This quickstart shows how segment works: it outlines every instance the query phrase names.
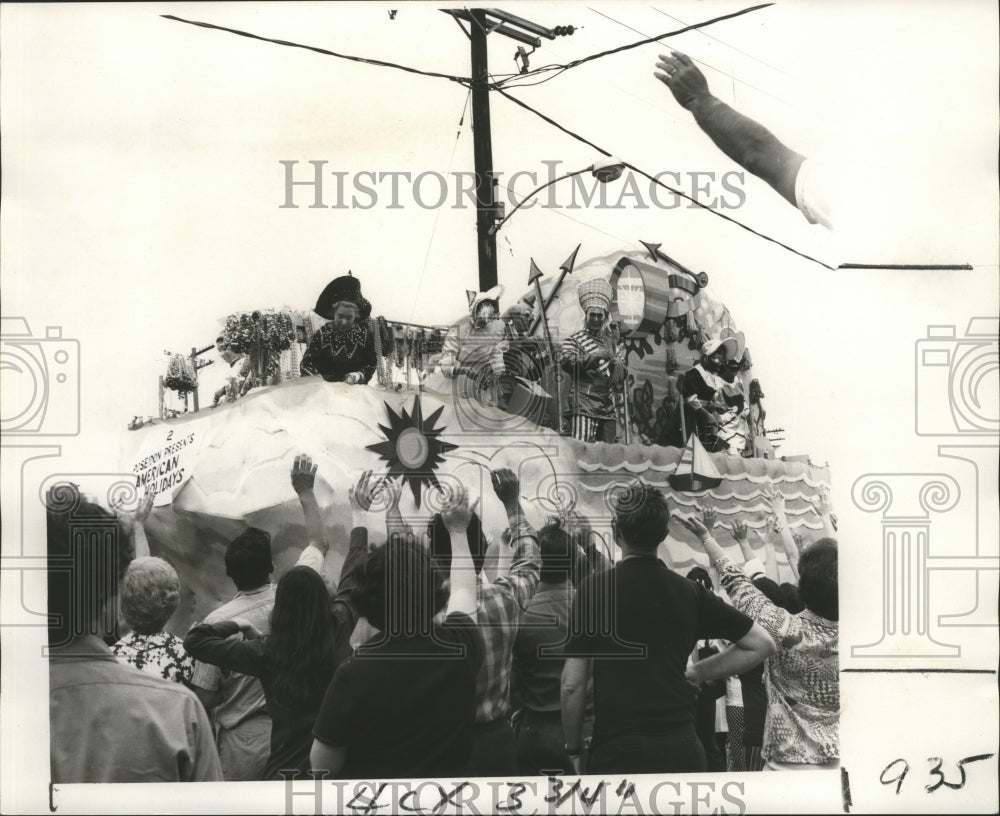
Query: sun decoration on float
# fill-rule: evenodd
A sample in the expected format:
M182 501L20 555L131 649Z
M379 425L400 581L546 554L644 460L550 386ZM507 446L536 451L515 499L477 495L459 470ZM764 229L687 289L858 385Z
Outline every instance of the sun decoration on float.
M411 414L404 407L400 416L385 402L390 426L378 425L386 437L386 441L366 446L367 449L379 454L382 459L389 463L389 477L401 476L410 486L416 505L420 508L422 488L424 484L440 487L434 471L444 462L443 455L459 446L438 439L445 429L433 427L443 411L444 406L440 407L424 420L419 395L416 395Z

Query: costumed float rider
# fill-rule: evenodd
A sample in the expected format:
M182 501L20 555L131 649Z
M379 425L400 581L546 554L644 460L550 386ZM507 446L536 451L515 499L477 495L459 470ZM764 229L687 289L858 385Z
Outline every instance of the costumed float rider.
M329 321L312 336L300 366L302 376L320 374L327 382L345 382L349 384L366 384L376 371L377 358L374 334L368 323L372 305L362 296L360 281L349 273L330 282L320 295L313 311Z
M731 441L737 441L735 431L739 417L743 414L745 400L738 380L727 382L723 375L729 359L736 354L737 342L734 338L722 339L717 337L708 339L702 346L700 361L681 377L681 395L684 401L685 420L687 428L695 430L700 441L708 452L729 451Z
M584 313L585 327L569 336L561 345L559 362L562 368L570 374L570 390L566 413L569 423L569 435L585 442L615 442L617 435L615 396L624 383L626 371L623 355L608 324L613 293L610 283L601 277L582 282L578 288L579 301Z
M532 307L523 300L519 300L507 309L502 318L505 325L504 343L502 345L504 371L498 376L498 407L502 410L507 410L519 378L533 383L541 380L549 360L548 350L542 340L529 334L534 315Z
M498 402L498 381L504 370L504 352L505 323L499 319L499 301L504 291L502 286L497 285L485 292L468 292L470 318L450 328L444 340L439 368L444 375L456 381L455 396L476 398L485 405L496 406Z
M248 390L250 367L250 359L243 354L233 351L228 345L224 336L218 336L215 342L216 350L224 362L228 364L231 370L242 360L238 374L227 376L227 383L214 393L213 406L217 405L223 400L234 401Z

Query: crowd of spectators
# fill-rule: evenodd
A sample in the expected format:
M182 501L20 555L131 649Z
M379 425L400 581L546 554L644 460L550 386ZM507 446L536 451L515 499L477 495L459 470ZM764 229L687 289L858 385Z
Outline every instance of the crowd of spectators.
M685 518L671 513L667 494L636 479L614 497L609 543L577 512L550 518L538 531L527 522L516 475L506 468L491 472L492 486L509 524L501 541L490 542L461 485L444 492L442 510L416 530L398 512L402 483L366 472L349 493L353 514L348 542L335 542L346 555L336 586L322 576L332 540L314 491L317 467L303 454L291 467L291 482L302 509L306 541L297 562L274 583L269 533L251 526L229 543L224 560L236 594L181 638L166 631L182 589L171 564L143 554L142 514L131 525L73 492L69 502L50 495L48 514L52 780L58 782L273 780L322 772L330 778L397 778L782 770L837 767L839 757L837 545L827 496L818 508L830 535L805 545L790 533L781 493L771 488L764 496L774 520L755 543L746 524L732 523L725 547L714 537L724 529L710 508ZM662 544L670 531L704 549L711 569L678 573ZM778 582L777 548L786 554L795 582ZM369 530L375 505L385 510L385 533Z

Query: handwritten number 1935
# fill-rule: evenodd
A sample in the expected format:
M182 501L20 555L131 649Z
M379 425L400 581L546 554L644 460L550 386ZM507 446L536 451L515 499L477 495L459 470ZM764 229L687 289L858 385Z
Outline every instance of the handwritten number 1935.
M932 766L928 772L936 781L924 787L927 792L932 793L943 786L956 790L961 789L966 783L965 765L990 758L994 755L990 753L965 757L956 763L959 775L958 782L949 782L942 771L942 767L944 760L939 757L931 757L927 760ZM885 785L896 784L895 794L900 794L903 783L910 770L910 765L905 759L899 758L890 763L882 772L879 778L881 783Z

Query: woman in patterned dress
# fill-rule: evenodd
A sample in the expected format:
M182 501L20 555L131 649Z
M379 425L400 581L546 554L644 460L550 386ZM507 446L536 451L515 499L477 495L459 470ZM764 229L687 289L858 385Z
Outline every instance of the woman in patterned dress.
M114 644L112 650L119 660L150 674L187 685L191 680L194 665L192 657L185 653L181 639L162 630L177 608L180 595L180 583L177 573L167 561L154 557L136 558L128 567L120 585L121 615L132 631Z
M300 367L302 376L320 374L327 382L345 382L349 384L365 384L370 380L376 369L377 359L374 333L368 322L372 306L361 294L360 282L350 274L332 280L320 295L314 311L330 321L312 336Z

